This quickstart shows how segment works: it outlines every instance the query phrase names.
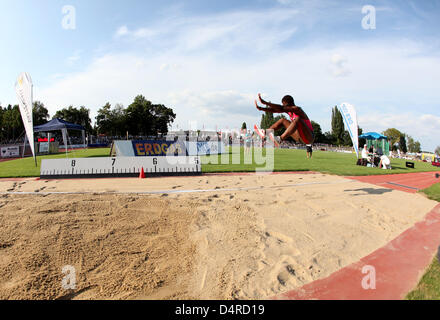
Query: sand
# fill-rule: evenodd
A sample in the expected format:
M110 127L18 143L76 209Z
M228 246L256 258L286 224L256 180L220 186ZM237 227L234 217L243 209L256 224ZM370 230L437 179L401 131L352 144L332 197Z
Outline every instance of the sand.
M358 260L384 245L425 216L437 203L420 195L391 190L335 176L319 174L304 174L179 177L144 179L60 180L44 180L0 181L0 285L0 299L266 299L324 277ZM64 290L61 284L64 275L61 270L66 264L76 268L77 286L75 290Z

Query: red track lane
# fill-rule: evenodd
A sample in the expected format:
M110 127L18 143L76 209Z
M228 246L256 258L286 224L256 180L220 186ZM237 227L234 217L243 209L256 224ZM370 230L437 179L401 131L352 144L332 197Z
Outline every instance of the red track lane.
M371 176L360 176L346 177L355 180L362 182L374 184L379 186L407 192L411 193L415 193L419 190L427 188L436 183L440 182L440 178L436 178L436 174L440 174L439 170L432 172L425 172L402 174L383 175Z
M277 299L306 299L335 300L397 300L402 299L416 286L426 267L431 261L440 243L440 203L430 213L426 215L425 219L403 233L384 247L363 258L358 262L344 268L323 279L315 281L297 290L291 291L274 298ZM365 266L374 266L376 275L376 288L367 290L362 287L362 279L368 275L361 272Z

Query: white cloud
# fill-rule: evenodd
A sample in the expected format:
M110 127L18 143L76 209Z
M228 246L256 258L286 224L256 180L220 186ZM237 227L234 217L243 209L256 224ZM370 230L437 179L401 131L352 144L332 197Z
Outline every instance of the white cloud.
M138 39L141 38L146 38L151 37L155 35L155 32L149 29L145 28L142 28L135 30L133 33L134 38Z
M130 39L135 40L153 37L156 33L156 32L150 29L146 28L140 28L132 31L128 29L128 27L124 25L118 28L115 34L115 38L117 39L122 38L132 38Z
M167 71L178 70L183 67L179 64L175 63L172 64L168 63L164 63L160 66L160 70L163 71Z
M129 31L126 25L119 27L117 31L116 32L115 36L117 37L121 37L126 35L130 32Z
M331 65L332 63L331 70L333 76L337 77L341 77L348 76L351 72L347 66L348 60L347 58L339 54L336 53L332 55L331 60Z
M67 63L70 65L72 65L74 64L81 59L81 56L82 50L76 50L73 54L73 55L68 57L67 59Z
M262 11L240 11L200 16L170 16L146 28L144 27L130 31L126 26L121 27L116 31L115 38L120 40L121 29L125 40L135 41L141 45L144 39L149 48L153 47L157 50L170 50L182 52L192 52L204 50L208 47L215 47L220 53L240 50L244 52L250 52L270 50L284 42L293 36L298 28L293 25L294 18L299 12L295 9L290 8L286 9L274 9Z
M433 129L440 129L440 117L438 116L433 115L429 114L425 114L420 116L421 124L424 128Z

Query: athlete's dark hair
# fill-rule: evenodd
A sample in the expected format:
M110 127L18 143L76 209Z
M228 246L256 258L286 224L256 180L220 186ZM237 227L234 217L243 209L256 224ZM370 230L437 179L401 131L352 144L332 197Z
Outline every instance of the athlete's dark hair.
M286 104L290 106L295 106L295 103L293 97L289 95L287 95L283 97L282 102L288 103Z

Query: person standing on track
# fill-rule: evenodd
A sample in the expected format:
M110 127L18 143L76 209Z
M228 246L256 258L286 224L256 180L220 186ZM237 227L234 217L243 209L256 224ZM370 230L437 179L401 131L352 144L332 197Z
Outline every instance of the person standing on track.
M312 159L313 150L312 145L313 144L308 144L306 145L307 153L307 157L308 159Z
M245 154L251 153L249 152L251 151L252 139L253 137L251 132L249 129L246 133L245 138Z

